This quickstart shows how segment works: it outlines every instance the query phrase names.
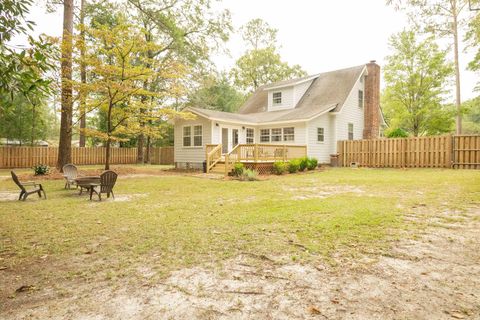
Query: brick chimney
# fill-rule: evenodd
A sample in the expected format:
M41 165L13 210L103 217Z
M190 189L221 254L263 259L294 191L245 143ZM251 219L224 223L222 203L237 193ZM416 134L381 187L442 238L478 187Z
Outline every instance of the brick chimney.
M374 139L379 137L380 117L380 67L374 59L367 64L367 75L364 83L365 87L364 108L364 124L363 139Z

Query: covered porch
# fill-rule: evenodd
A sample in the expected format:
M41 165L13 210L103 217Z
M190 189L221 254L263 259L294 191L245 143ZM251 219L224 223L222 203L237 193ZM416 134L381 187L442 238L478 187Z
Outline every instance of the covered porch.
M265 144L237 144L229 153L222 153L222 144L208 144L206 147L206 172L224 172L226 176L232 171L234 164L238 162L242 163L248 168L257 170L261 174L265 174L270 173L274 162L279 161L286 161L307 156L307 145Z

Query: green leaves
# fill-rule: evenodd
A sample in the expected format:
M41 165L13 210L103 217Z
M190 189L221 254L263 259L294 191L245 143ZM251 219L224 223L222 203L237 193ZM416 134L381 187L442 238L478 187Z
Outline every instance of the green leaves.
M264 49L254 49L247 52L236 61L235 67L231 71L235 84L246 91L255 91L259 86L270 83L297 77L305 76L306 72L302 70L301 66L297 65L290 66L287 62L282 61L280 56L272 46Z
M446 61L446 53L438 48L432 36L421 41L417 39L416 30L402 31L390 39L390 45L394 53L387 57L387 64L384 69L384 77L386 84L382 99L382 104L386 117L390 123L391 130L402 129L413 135L437 134L451 131L453 122L453 111L443 105L444 99L448 93L447 88L453 72L452 64Z

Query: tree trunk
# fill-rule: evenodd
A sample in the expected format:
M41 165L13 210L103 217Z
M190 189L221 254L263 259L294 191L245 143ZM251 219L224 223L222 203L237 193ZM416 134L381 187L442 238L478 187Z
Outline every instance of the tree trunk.
M107 135L108 137L106 143L105 165L105 170L109 170L110 168L110 151L111 139L110 135L112 131L112 112L113 106L112 101L110 101L109 106L109 108L107 114Z
M137 138L137 163L139 164L143 164L144 162L144 140L145 142L144 134L142 133L140 133ZM140 124L141 128L142 130L144 126L143 122L142 121Z
M71 150L72 128L72 111L73 107L72 94L72 86L71 82L72 78L72 45L73 23L73 0L64 0L64 9L63 28L61 62L62 83L61 98L61 121L59 145L59 149L57 163L57 169L62 170L63 166L71 161Z
M35 104L32 104L32 123L31 140L31 144L32 148L34 146L35 138L35 110Z
M151 141L150 136L147 136L146 156L145 161L146 163L150 163L150 153L151 149L150 151L151 145L150 147Z
M453 27L454 45L454 53L455 75L456 95L456 99L455 103L457 112L456 123L456 133L461 135L462 131L462 124L461 101L461 95L460 78L459 55L458 22L457 17L458 19L458 14L456 5L456 1L452 1L453 7L453 22L452 29Z
M84 28L85 16L85 8L86 0L81 0L80 17L80 22L81 28L80 35L82 43L80 49L80 60L81 58L80 67L80 76L82 84L86 84L86 76L85 53L86 50L85 45L85 32ZM86 93L81 91L80 100L80 126L79 147L85 147L85 143L86 139L84 130L86 127Z
M106 142L105 160L105 170L109 170L110 168L110 149L111 141L109 136Z

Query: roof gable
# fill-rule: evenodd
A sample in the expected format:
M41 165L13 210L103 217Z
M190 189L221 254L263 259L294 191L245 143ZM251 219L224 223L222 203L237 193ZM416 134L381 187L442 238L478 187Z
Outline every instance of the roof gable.
M336 105L335 112L339 112L355 84L366 69L365 65L328 72L316 75L278 82L273 84L266 85L259 87L239 110L238 114L246 114L263 112L267 111L268 99L268 90L298 84L304 81L313 79L313 82L294 108L313 108L320 112L333 105Z

